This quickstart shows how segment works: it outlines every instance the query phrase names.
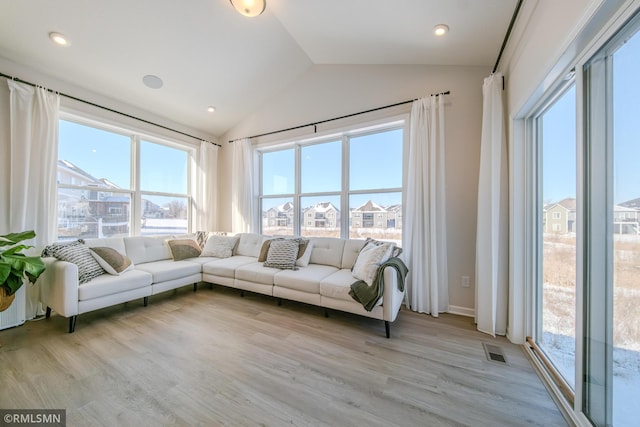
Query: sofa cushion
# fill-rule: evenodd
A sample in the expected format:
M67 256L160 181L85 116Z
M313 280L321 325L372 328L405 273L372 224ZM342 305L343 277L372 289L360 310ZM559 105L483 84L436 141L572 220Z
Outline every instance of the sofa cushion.
M359 280L352 276L352 273L350 269L342 269L321 280L319 290L321 295L326 297L351 301L355 301L353 299L349 294L351 284Z
M337 269L341 268L342 262L342 258L345 240L337 238L323 237L310 238L313 242L313 247L310 260L310 264L316 264L332 266Z
M150 273L153 278L153 283L158 283L178 279L201 272L201 265L197 263L186 261L163 260L136 265L136 269Z
M202 251L195 240L189 239L174 239L172 240L168 240L167 242L170 248L172 255L174 261L178 261L183 260L189 258L199 257Z
M270 237L263 236L259 234L251 233L239 233L239 240L234 254L236 255L247 256L251 257L258 258L263 241Z
M336 267L316 264L310 264L309 266L301 268L297 270L284 270L278 273L274 277L274 285L296 290L314 293L319 293L319 283L324 279L338 270Z
M234 278L236 269L243 265L256 262L257 257L239 256L231 256L233 257L222 259L218 259L205 264L201 267L203 273L217 276Z
M208 238L203 249L201 256L221 258L227 258L233 256L233 251L239 240L239 236L226 236L211 235Z
M252 263L243 265L238 267L235 271L235 278L241 280L269 285L274 285L274 276L282 270L276 268L266 267L260 262L254 262Z
M105 274L95 278L89 282L83 285L78 288L78 300L82 301L123 292L152 285L152 275L146 272L133 269L119 276Z
M345 242L342 259L341 268L345 269L351 269L353 266L360 251L364 246L366 242L365 240L350 239Z
M296 269L296 262L300 245L300 241L297 239L277 239L272 241L271 241L264 266L283 269Z
M172 254L168 244L166 241L167 237L165 236L152 237L144 236L137 236L133 237L125 237L124 242L126 250L126 254L132 261L136 265L149 262L172 259Z
M94 247L89 249L91 254L102 268L109 274L114 275L119 275L134 268L134 265L129 258L113 248L107 247Z
M42 252L42 257L54 257L60 260L70 262L78 266L78 283L82 285L99 276L105 274L105 271L99 264L91 254L89 249L82 241L76 240L77 241L55 243L44 248Z

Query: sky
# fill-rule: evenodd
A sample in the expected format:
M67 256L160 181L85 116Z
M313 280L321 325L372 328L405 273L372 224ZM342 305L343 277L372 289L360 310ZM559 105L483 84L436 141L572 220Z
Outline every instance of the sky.
M101 130L67 121L61 120L59 128L59 159L67 160L96 178L105 178L124 189L131 189L131 137ZM148 191L183 194L187 194L187 152L147 141L141 141L140 148L141 187L142 191Z
M615 52L613 60L613 104L614 190L614 203L619 204L640 197L640 83L637 77L640 66L640 35L636 34ZM566 197L576 197L576 98L575 88L573 85L543 116L543 199L545 203L559 201Z

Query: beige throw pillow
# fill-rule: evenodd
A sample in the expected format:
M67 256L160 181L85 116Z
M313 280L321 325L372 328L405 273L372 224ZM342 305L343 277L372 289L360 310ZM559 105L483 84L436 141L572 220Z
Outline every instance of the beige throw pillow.
M114 275L120 275L125 272L133 269L134 265L130 258L114 249L109 247L94 247L89 249L91 254L102 268L109 274Z
M176 239L174 240L170 240L167 242L171 250L174 260L177 261L200 256L201 250L198 244L195 240L189 239Z

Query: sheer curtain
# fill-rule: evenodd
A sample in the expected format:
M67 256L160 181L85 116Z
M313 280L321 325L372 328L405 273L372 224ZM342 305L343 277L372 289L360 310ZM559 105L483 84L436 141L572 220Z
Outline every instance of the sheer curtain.
M429 313L435 317L441 312L448 312L448 281L445 182L445 113L443 96L430 96L413 102L411 117L408 178L406 193L406 208L403 243L409 273L407 277L406 303L413 311Z
M253 150L249 139L246 138L233 144L232 194L232 232L256 232L254 197L254 173Z
M218 146L203 140L201 143L199 161L199 172L197 176L198 187L197 190L197 214L196 229L204 231L213 231L217 230L217 176L218 154Z
M476 258L476 296L475 300L477 329L493 336L506 334L508 307L508 228L509 224L508 209L508 165L503 104L502 73L495 73L485 79L483 86L483 110L480 169L478 191Z
M40 248L54 241L57 227L57 190L56 186L58 146L59 95L52 93L41 87L36 88L7 79L10 92L10 155L9 225L11 232L16 232L34 229L36 233L35 241L29 243ZM30 319L41 313L39 286L27 285L26 319Z

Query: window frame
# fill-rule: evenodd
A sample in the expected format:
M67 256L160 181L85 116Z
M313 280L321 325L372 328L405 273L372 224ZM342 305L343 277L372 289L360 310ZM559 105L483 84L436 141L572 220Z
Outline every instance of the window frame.
M340 238L348 239L350 231L350 216L341 214L349 211L349 200L351 195L389 193L401 193L402 214L404 218L405 195L403 190L406 183L406 157L409 135L409 121L408 114L393 116L370 123L354 124L320 136L301 137L290 141L280 141L256 147L258 178L258 188L257 192L258 206L256 214L258 218L258 232L263 233L263 220L262 216L264 200L291 198L294 206L293 235L301 235L302 224L306 221L301 210L301 199L307 197L339 197L341 206L335 206L340 209ZM402 129L402 164L401 177L402 187L395 188L376 188L361 190L349 190L349 184L350 158L349 139ZM341 187L339 191L316 192L302 193L301 187L302 148L336 141L340 141L342 149L342 163L341 168L342 174ZM263 195L263 154L278 151L294 148L294 193Z
M191 233L193 229L195 210L194 195L195 181L193 173L199 151L195 145L184 142L164 136L153 135L133 126L126 126L115 124L108 120L93 117L89 114L84 114L71 109L67 109L63 107L60 112L58 120L70 122L78 125L85 126L126 137L130 139L130 179L129 188L117 189L98 188L89 186L73 185L56 183L56 191L58 195L60 189L101 191L126 195L130 197L129 220L129 236L141 236L142 206L142 195L187 198L187 233ZM142 141L184 151L187 155L187 190L186 194L163 192L144 191L140 189L140 147ZM56 232L57 240L61 237ZM59 214L56 207L56 216Z

